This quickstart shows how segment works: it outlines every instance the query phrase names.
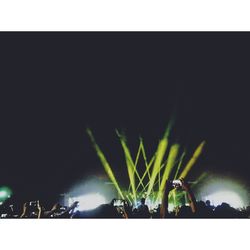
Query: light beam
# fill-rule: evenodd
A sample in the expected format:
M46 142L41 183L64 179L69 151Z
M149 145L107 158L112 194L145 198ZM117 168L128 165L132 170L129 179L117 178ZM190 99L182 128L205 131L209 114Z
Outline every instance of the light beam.
M180 175L179 179L181 178L185 178L193 166L194 165L201 154L205 145L206 142L204 140L197 148L194 153L193 155L189 161Z
M104 167L105 170L110 179L114 184L114 185L122 199L124 199L123 193L122 192L115 177L111 168L103 153L95 141L94 137L90 129L87 129L87 132L91 140L94 147L101 162Z

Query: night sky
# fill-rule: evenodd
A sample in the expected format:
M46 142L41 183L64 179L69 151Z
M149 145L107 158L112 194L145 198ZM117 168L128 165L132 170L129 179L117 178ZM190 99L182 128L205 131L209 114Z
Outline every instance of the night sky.
M172 142L178 142L192 152L202 140L206 140L207 144L203 155L189 177L193 178L206 171L236 178L250 185L249 175L250 171L249 113L250 101L248 87L250 83L250 33L0 33L0 77L1 85L0 98L1 106L0 135L1 152L0 163L1 168L0 179L0 186L9 186L20 200L38 198L51 201L81 179L93 176L102 176L104 171L86 133L86 127L91 128L97 142L105 153L118 177L122 179L126 172L122 150L115 132L116 128L126 133L129 145L134 153L138 143L138 137L143 136L146 149L150 154L154 152L170 118L174 115L176 120L171 136Z

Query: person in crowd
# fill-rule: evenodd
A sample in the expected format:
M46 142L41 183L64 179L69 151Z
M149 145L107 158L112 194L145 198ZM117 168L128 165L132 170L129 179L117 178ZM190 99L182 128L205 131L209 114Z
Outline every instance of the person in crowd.
M43 214L42 218L71 218L73 215L75 210L79 203L78 201L77 201L72 204L72 205L68 207L64 206L62 206L58 203L55 204L50 211L44 211Z
M113 199L110 203L101 205L95 209L87 211L76 211L79 202L74 202L70 207L63 206L57 203L48 211L42 206L39 200L35 201L25 202L23 206L21 213L13 200L8 200L1 204L0 205L0 217L3 218L152 218L227 218L250 218L250 206L239 209L235 209L228 204L224 202L222 204L215 207L211 205L210 201L196 201L195 197L187 182L181 179L181 183L178 188L170 181L166 181L162 201L160 205L150 212L148 207L145 203L145 198L141 198L141 203L138 207L134 207L128 201ZM180 191L184 191L188 200L188 204L175 207L173 211L169 212L168 204L169 202L169 194L174 188L176 192Z
M124 218L131 218L133 217L132 206L130 206L130 203L126 200L124 200L123 205L123 210Z
M20 217L21 218L39 218L41 217L42 209L40 205L39 199L38 201L25 202L23 206L23 211Z
M19 216L14 205L12 204L5 204L2 206L0 206L0 217L3 218L18 218Z
M185 182L184 179L180 179L181 183L181 185L180 187L186 192L189 203L189 206L183 206L179 209L177 214L175 215L178 217L192 217L197 211L197 205L195 197L191 189L188 184L188 183ZM167 180L165 185L164 190L162 202L160 212L160 218L165 218L170 217L170 214L168 210L168 198L170 191L174 189L175 188L172 183L171 181Z
M141 198L140 203L140 204L137 209L137 213L135 214L137 218L150 218L151 216L151 214L150 214L148 206L145 203L145 198Z
M103 204L92 210L88 211L82 211L78 212L71 217L73 218L123 218L122 214L118 212L118 210L116 206L115 205L116 199L112 199L112 201L111 202L107 204Z
M208 201L206 203L202 201L198 201L197 204L197 211L195 217L202 218L213 217L213 211L212 207Z
M215 208L214 212L214 216L217 218L235 218L240 217L240 213L239 211L232 207L227 203L223 202L223 203Z

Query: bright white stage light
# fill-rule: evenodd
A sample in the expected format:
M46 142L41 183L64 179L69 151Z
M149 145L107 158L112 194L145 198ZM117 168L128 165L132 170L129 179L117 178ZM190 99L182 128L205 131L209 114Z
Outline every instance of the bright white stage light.
M207 196L206 199L211 201L212 204L216 206L221 205L222 202L226 202L227 203L231 206L235 208L240 208L244 206L244 203L240 196L235 192L231 191L219 191Z
M8 196L7 191L3 190L1 191L0 192L0 198L4 198Z
M146 205L148 206L149 210L153 210L155 208L155 204L153 203L151 199L147 198L145 202Z
M208 179L204 181L196 191L197 192L199 197L204 201L206 200L210 200L211 204L215 206L222 205L220 204L224 202L227 203L232 207L236 208L242 208L248 205L249 203L249 198L248 187L243 183L239 180L223 176L219 176L213 175L211 174Z
M69 198L69 207L73 202L78 201L79 203L78 210L83 211L94 209L103 204L107 203L105 197L104 197L98 193L94 193L92 194L87 194L82 196L74 197Z

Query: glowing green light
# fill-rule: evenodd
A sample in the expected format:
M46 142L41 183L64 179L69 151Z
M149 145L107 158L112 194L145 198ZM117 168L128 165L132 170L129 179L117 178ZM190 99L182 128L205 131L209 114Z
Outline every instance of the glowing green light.
M138 162L142 148L142 142L140 139L140 142L138 150L136 157L136 159L134 165L134 171L132 172L135 172L137 167ZM139 177L140 183L139 181L139 186L142 182L143 185L143 183L140 177ZM129 185L129 187L128 191L130 191L131 186L131 182ZM117 130L118 136L120 136L118 132ZM138 175L136 176L139 176L138 172L137 173Z
M171 172L175 163L176 158L178 154L179 149L179 145L177 144L175 144L171 146L169 154L167 160L166 166L164 171L163 176L161 180L160 186L158 194L157 199L161 199L160 198L164 190L164 187L166 182L169 178Z
M11 189L7 187L1 187L0 190L0 202L3 202L7 199L11 197L12 193Z
M142 153L144 160L146 168L146 172L148 175L149 180L151 178L150 174L149 169L152 163L152 158L151 160L149 164L148 165L146 154L145 149L142 138L140 139L141 141L142 146L141 147ZM154 159L154 156L153 157Z
M197 178L195 182L191 184L191 187L197 184L202 181L206 176L207 178L208 173L206 172L203 173Z
M149 171L155 159L155 154L150 161L151 162L147 165L146 166L146 170L143 175L141 179L143 181L145 177L147 174L148 172L149 182L151 178ZM140 183L139 183L136 189L136 190L140 187ZM148 186L147 184L144 188Z
M179 171L181 167L184 157L186 153L186 151L185 149L180 158L180 159L179 163L177 167L176 174L175 172L174 181L176 179L179 173Z
M193 155L185 167L181 174L179 178L185 178L190 170L191 170L192 167L196 162L198 158L201 154L205 145L205 141L203 141L197 148L194 153Z
M137 166L140 154L142 145L142 144L141 140L139 146L138 151L136 157L135 164L135 168Z
M122 192L114 175L112 170L103 153L99 147L96 143L92 133L90 129L87 129L87 132L91 140L99 158L104 167L104 168L110 179L113 183L122 199L124 199L123 193Z
M152 171L151 178L149 182L149 184L147 192L148 196L150 194L153 188L155 181L155 180L157 176L159 171L160 171L161 163L162 161L167 148L168 142L167 138L162 138L164 139L160 140L156 153L156 156Z
M100 148L96 143L91 131L87 128L87 132L93 144L99 158L108 176L116 188L120 197L124 199L127 195L128 201L135 204L138 197L150 197L151 202L157 202L161 200L165 184L170 177L172 171L176 164L177 168L174 179L178 176L186 151L185 149L181 156L177 159L180 146L178 143L171 146L167 157L165 157L169 143L169 139L168 139L170 131L173 125L173 120L172 120L166 130L162 139L160 140L156 151L153 155L149 162L148 162L142 138L141 137L137 153L135 159L133 159L129 148L127 144L125 136L116 131L123 149L128 174L129 182L128 191L122 192L120 187L109 164ZM184 168L179 178L185 178L195 163L202 152L205 144L205 141L198 146L193 155ZM145 171L140 175L137 169L138 161L142 153L145 165ZM172 198L172 203L177 204L180 196L171 191L168 198ZM155 191L157 186L157 193ZM148 178L144 177L148 176Z
M126 163L127 165L128 174L130 182L132 188L132 192L134 197L132 198L136 199L135 182L134 174L136 170L135 169L132 158L130 154L130 152L125 142L125 138L123 138L117 131L118 136L120 137L120 141L124 151Z

